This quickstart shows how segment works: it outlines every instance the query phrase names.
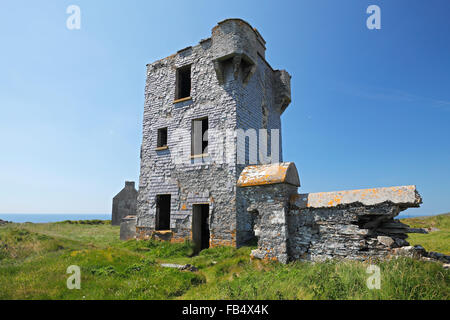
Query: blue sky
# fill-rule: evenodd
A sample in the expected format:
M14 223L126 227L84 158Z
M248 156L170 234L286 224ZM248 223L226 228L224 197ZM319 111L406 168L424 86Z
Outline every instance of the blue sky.
M112 198L123 186L125 180L138 180L144 94L145 65L210 36L211 29L217 22L230 17L242 18L258 29L267 42L266 58L274 69L287 69L292 76L292 103L282 117L284 161L295 161L302 182L301 193L415 184L423 197L424 203L420 209L408 209L407 214L434 214L450 212L450 1L381 1L377 0L315 1L100 1L35 1L7 0L0 5L0 213L110 213ZM366 9L371 3L381 7L381 30L368 30ZM67 7L73 4L81 7L81 30L66 29Z

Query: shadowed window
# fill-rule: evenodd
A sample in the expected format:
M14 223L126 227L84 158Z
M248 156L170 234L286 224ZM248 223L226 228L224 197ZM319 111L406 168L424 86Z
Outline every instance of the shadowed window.
M159 130L158 128L157 139L157 147L166 147L167 145L167 128L160 128Z
M176 93L175 100L190 97L191 85L191 65L188 65L177 69L176 74Z
M199 155L208 153L208 119L207 117L198 119L192 121L191 144L191 155Z

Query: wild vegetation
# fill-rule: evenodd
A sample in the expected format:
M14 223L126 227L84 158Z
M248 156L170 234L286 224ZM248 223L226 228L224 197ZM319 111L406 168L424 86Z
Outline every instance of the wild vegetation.
M449 270L445 270L440 263L428 262L405 258L370 262L381 268L381 289L370 289L366 285L368 263L345 261L335 261L320 263L297 262L284 265L274 262L250 260L249 254L253 247L245 247L238 249L223 247L208 249L193 257L191 243L173 244L155 241L119 241L119 229L102 222L83 221L40 224L8 224L0 227L0 299L441 299L448 300L450 296L449 288L450 280ZM407 219L403 221L413 226L440 229L425 235L413 235L411 243L420 242L427 250L449 253L449 214L435 217ZM81 289L69 290L65 284L69 275L66 271L69 265L78 265L81 270ZM160 263L194 264L199 270L192 272L160 267Z
M450 212L445 214L437 215L429 217L420 217L404 219L401 221L415 228L424 228L430 233L426 234L409 234L408 242L412 245L421 245L428 251L434 251L443 253L450 256Z

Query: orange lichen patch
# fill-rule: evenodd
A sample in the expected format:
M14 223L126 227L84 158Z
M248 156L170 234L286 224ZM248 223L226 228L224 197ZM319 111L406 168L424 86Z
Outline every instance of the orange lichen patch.
M278 163L265 165L253 165L245 167L240 176L236 185L240 187L245 187L263 185L267 185L281 183L288 183L296 186L300 186L297 170L294 163L290 162L286 162L282 163Z
M182 243L186 241L187 240L189 240L185 237L174 237L169 241L172 243Z
M230 233L231 235L231 239L225 239L217 237L212 232L210 235L210 246L211 248L223 246L227 246L236 247L236 240L235 233L236 235L236 230L232 230Z
M267 262L272 261L278 261L278 259L272 252L272 251L267 249L266 252L267 250L267 252L264 256L263 260Z
M391 202L396 204L400 204L412 207L416 207L419 206L422 200L414 185L409 186L402 186L382 188L377 188L353 190L329 192L314 193L294 195L290 196L290 203L298 208L308 208L331 207L347 204L356 203L361 203L364 205L373 205L385 202Z
M229 240L222 240L216 239L214 240L210 240L210 248L220 247L224 246L233 247L236 245L233 245L233 241Z
M165 235L174 233L170 230L157 230L153 231L153 234L158 235Z
M151 235L151 239L157 240L168 241L172 241L173 238L176 237L176 234L170 230L153 230Z
M136 227L136 239L141 240L148 240L150 239L166 241L170 241L172 242L174 238L179 238L173 231L169 230L155 230L151 228L147 227Z
M151 229L146 227L136 227L136 239L143 240L147 240L151 238Z
M342 197L341 197L337 195L336 195L333 200L335 202L333 203L340 204L342 200Z

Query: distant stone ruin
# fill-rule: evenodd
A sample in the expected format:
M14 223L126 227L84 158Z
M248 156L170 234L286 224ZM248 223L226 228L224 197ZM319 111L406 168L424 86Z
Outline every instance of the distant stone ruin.
M125 187L113 198L112 211L112 225L121 225L122 219L128 216L136 216L137 197L138 193L135 187L135 182L129 181L125 181Z
M3 225L5 225L11 223L11 222L0 219L0 226Z

